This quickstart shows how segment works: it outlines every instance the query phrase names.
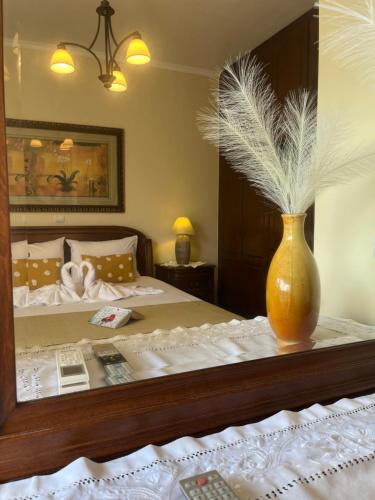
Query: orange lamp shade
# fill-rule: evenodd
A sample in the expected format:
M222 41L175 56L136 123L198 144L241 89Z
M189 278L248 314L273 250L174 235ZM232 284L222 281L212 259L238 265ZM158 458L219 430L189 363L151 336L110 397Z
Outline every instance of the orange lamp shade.
M64 74L69 74L75 71L75 68L72 56L70 54L67 50L62 48L58 48L53 54L50 62L50 66L51 70L57 73Z
M149 63L151 59L150 53L148 48L145 42L140 38L135 38L130 41L127 51L126 58L128 63L136 65L140 65Z

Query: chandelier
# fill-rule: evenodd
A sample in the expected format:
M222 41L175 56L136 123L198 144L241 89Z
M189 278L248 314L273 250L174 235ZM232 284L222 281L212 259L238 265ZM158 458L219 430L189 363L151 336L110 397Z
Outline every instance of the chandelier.
M98 21L96 33L90 45L86 46L72 42L60 42L57 46L57 50L53 53L50 64L51 70L57 73L64 74L68 74L75 71L75 67L73 59L66 47L71 46L83 49L92 55L95 59L99 67L99 78L105 87L111 91L118 92L124 92L127 88L127 83L125 78L116 59L119 53L119 49L129 40L126 55L126 61L131 64L140 65L148 63L151 59L149 50L138 31L132 32L117 42L113 32L111 18L115 12L108 0L102 0L96 11L98 15ZM104 30L105 60L103 65L98 55L92 50L98 39L103 24Z

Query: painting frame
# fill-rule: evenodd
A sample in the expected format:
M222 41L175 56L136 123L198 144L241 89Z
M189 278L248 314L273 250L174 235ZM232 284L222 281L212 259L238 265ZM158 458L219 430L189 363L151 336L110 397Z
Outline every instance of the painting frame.
M40 201L41 196L27 196L29 203L14 203L15 196L9 196L9 208L11 212L72 212L110 213L116 212L125 213L125 182L124 167L125 152L124 148L125 134L123 129L108 127L39 121L7 118L6 123L7 130L26 130L34 131L41 140L50 140L47 134L52 133L78 134L83 137L87 137L91 142L97 137L107 138L111 146L112 165L108 165L108 173L111 168L111 198L91 198L85 197L84 203L76 196L72 196L70 201L69 196L64 197L64 203L60 203L62 198L56 197L56 202L52 201L50 196L48 202Z

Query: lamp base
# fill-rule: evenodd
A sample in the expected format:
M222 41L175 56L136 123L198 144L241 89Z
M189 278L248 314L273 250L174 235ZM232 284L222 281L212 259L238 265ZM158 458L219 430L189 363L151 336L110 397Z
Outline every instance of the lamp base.
M184 265L189 264L190 260L190 239L188 235L178 235L176 239L175 250L176 260L177 264L182 265Z

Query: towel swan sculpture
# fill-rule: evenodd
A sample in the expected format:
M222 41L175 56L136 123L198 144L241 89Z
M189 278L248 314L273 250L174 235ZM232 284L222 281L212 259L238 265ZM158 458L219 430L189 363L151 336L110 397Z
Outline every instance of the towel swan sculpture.
M82 301L87 302L110 301L118 300L136 295L141 295L157 293L161 293L161 291L156 291L139 287L137 285L127 286L105 282L101 279L96 279L95 269L91 262L86 261L82 261L79 265L72 262L67 263L63 266L61 274L64 285L80 295ZM87 269L86 273L83 271Z
M35 290L30 290L28 286L17 287L13 289L14 306L18 308L22 308L30 306L48 306L65 304L80 303L108 302L135 296L160 294L164 291L150 287L143 287L135 284L129 286L104 282L102 279L96 279L95 267L89 261L82 261L79 265L73 262L69 262L63 265L61 271L62 284L53 284L45 286ZM88 270L84 274L84 268Z
M87 261L82 261L79 265L73 262L69 262L64 265L61 270L61 277L63 285L79 294L82 298L86 289L93 285L96 279L95 269L91 263ZM84 272L84 268L88 269L85 276Z

